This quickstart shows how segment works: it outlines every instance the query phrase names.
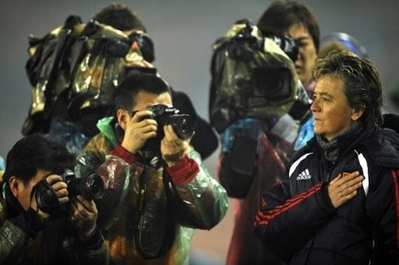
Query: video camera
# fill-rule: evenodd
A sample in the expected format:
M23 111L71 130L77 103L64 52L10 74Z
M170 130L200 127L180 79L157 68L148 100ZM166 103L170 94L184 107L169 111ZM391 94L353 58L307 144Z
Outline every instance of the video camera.
M60 175L65 183L67 183L68 196L71 198L81 194L85 199L89 200L96 199L101 199L103 195L104 191L104 185L103 181L100 176L94 173L85 177L81 178L77 178L72 170L66 168L63 173ZM68 216L68 209L64 207L59 205L58 197L55 192L45 179L43 179L35 185L36 192L35 194L37 203L40 210L49 214L53 217L64 217Z
M180 139L187 139L193 135L195 128L194 122L190 115L186 114L178 114L179 110L171 106L166 105L162 104L153 105L150 109L153 112L151 116L147 118L156 120L158 124L158 129L156 137L147 141L142 150L149 151L154 151L159 150L160 143L164 136L163 127L166 125L172 125L174 131Z
M283 100L289 97L291 93L291 86L290 82L292 73L288 67L282 67L277 64L277 66L260 67L253 70L252 81L253 79L252 86L254 89L255 95L263 96L271 102ZM267 35L266 41L271 40L276 43L279 47L294 63L297 59L299 50L297 41L293 38L287 35L282 36L272 35Z
M211 64L211 87L209 103L210 121L217 132L221 133L231 124L243 118L249 117L264 120L276 121L288 112L295 119L300 120L309 110L309 101L306 92L297 75L294 62L298 59L299 43L289 35L281 35L270 32L264 33L247 18L236 22L229 30L224 37L217 39L213 46L213 52Z

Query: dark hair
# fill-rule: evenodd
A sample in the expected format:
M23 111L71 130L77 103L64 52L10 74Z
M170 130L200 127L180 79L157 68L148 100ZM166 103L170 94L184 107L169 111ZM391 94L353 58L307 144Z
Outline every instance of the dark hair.
M263 34L267 35L271 34L274 35L282 35L286 31L292 26L296 24L302 24L309 32L312 38L317 51L319 50L320 42L320 32L318 20L309 8L302 4L295 2L279 0L272 3L266 10L258 21L257 26Z
M3 178L7 182L10 177L14 176L19 179L25 184L28 184L31 179L35 176L38 170L46 170L57 173L66 168L73 169L75 161L75 157L71 154L63 144L53 141L49 137L39 134L34 134L21 139L12 147L7 156L6 163L6 167Z
M154 74L137 72L133 72L124 78L115 90L113 94L113 97L116 109L132 110L133 106L136 104L135 99L137 94L141 91L158 95L166 92L171 94L171 89L167 82L160 77Z
M319 59L317 60L313 70L313 76L317 83L317 80L327 75L339 78L343 81L344 87L344 92L347 98L349 106L358 110L364 108L364 112L360 120L369 127L375 124L382 125L382 114L383 100L381 83L378 71L371 60L356 55L352 52L348 50L333 50L323 59Z
M94 19L103 24L111 26L116 29L123 31L132 30L141 30L146 33L147 31L144 25L137 15L125 5L119 4L114 3L105 7L95 14L93 18Z

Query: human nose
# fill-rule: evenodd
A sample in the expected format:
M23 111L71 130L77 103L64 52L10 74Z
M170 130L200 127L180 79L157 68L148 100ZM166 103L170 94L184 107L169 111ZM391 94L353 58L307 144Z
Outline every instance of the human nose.
M297 55L295 61L297 61L301 60L301 53L303 52L302 49L304 48L299 47L298 50Z
M320 109L320 105L319 107L318 100L316 99L314 99L310 106L310 110L313 112L319 111Z

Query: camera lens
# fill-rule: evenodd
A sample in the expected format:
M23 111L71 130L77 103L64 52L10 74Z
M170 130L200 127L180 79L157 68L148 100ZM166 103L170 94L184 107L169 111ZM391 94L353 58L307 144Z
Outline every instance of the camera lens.
M85 190L86 188L86 193L90 195L91 198L96 199L100 199L102 196L104 191L104 187L102 179L98 175L94 174L91 175L86 178Z
M259 94L259 96L263 96L267 99L273 102L286 99L291 95L292 89L290 85L291 75L289 69L285 68L256 68L253 72L253 79L252 77L253 86L252 86L255 90L256 94Z
M102 179L98 175L94 174L87 176L80 179L81 178L73 178L68 180L67 182L69 195L71 196L82 195L85 199L89 200L94 199L99 199L102 197L104 190L104 185Z
M181 140L182 139L188 139L193 134L194 130L194 125L193 121L189 115L185 114L176 114L178 115L173 115L169 117L169 124L171 124L175 132Z

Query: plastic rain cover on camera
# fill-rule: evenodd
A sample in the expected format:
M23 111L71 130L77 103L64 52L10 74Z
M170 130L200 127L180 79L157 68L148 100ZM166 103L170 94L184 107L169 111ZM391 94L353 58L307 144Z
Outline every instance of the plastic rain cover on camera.
M88 107L107 106L112 105L112 94L121 79L122 79L126 63L131 61L142 60L140 51L131 49L131 42L126 35L119 31L115 30L111 30L106 26L102 24L103 30L98 30L95 36L87 40L86 44L92 52L86 54L77 68L72 85L72 92L80 97L75 99L76 103L81 110Z
M126 65L137 61L142 62L143 58L138 45L132 45L132 40L121 31L93 20L85 24L76 16L69 16L65 22L64 26L56 28L42 38L30 37L29 48L30 57L26 65L26 70L32 86L32 100L28 116L23 126L22 132L25 136L37 132L47 133L50 119L55 116L66 117L74 122L78 122L86 115L99 107L112 107L112 94L124 75ZM93 130L93 125L83 121L81 126L88 130Z
M210 119L212 124L220 134L228 125L242 118L250 117L273 121L278 119L290 111L296 101L303 101L302 105L308 105L309 101L297 76L293 62L271 38L263 37L257 27L253 26L249 36L240 33L249 26L245 24L235 24L230 30L225 37L217 41L214 45L214 56L212 60L212 72L213 78L211 86L210 105Z

